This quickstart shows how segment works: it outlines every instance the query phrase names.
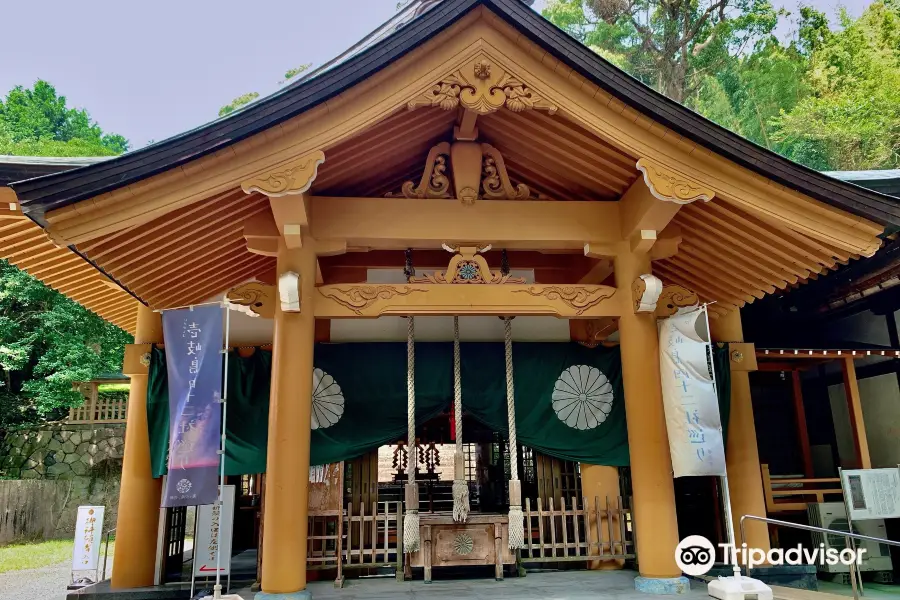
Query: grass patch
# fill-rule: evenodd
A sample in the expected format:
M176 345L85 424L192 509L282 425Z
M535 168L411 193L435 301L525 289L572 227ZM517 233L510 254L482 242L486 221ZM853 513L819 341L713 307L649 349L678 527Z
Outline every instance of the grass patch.
M130 389L130 383L121 383L117 384L98 384L98 392L128 392Z
M42 542L17 544L0 547L0 573L20 570L37 568L59 563L71 559L73 550L73 540L51 540Z
M73 540L51 540L47 541L0 546L0 573L29 569L33 569L71 561L74 544ZM102 567L104 547L103 543L100 547L100 564ZM111 541L109 551L111 558L114 548L114 541Z

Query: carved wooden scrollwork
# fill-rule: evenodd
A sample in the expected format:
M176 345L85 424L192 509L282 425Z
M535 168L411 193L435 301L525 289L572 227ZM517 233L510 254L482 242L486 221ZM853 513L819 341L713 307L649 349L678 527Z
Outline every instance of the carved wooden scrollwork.
M451 259L446 271L439 271L420 277L414 277L410 279L410 283L457 284L524 284L526 279L513 277L498 272L492 271L484 257L478 253L478 247L471 246L457 248L457 253Z
M332 299L350 310L359 316L363 316L363 310L379 300L389 300L397 296L406 296L416 292L424 292L424 290L405 286L385 285L350 285L348 286L329 286L325 288L317 288L320 294Z
M531 195L528 187L521 183L514 187L510 181L503 158L499 151L488 143L481 144L483 159L482 188L484 198L491 199L507 199L511 200L526 199Z
M523 200L531 197L531 191L528 186L522 183L514 184L510 179L503 156L498 149L487 143L456 142L451 145L445 141L431 148L427 157L421 178L418 184L413 181L407 181L401 187L401 192L388 192L387 197L425 198L436 199L453 197L451 190L455 183L457 197L463 204L471 205L479 198L501 200ZM467 146L466 152L458 151Z
M404 183L399 194L388 193L387 197L426 198L451 198L450 189L450 180L447 173L450 151L450 144L445 141L431 148L427 157L424 170L418 185L411 181Z
M538 297L544 297L550 300L561 301L576 311L576 315L581 315L587 310L613 295L617 288L605 286L579 286L534 286L520 290L513 290L517 293L526 293Z
M246 307L246 312L252 316L258 316L269 319L274 318L276 295L275 287L270 285L257 282L249 282L233 288L226 293L226 299L230 304L239 306Z
M673 202L680 204L687 204L697 201L710 201L714 196L714 190L705 186L655 162L642 157L636 164L637 169L643 173L644 180L654 197L664 201Z
M700 302L699 296L694 292L684 287L677 285L665 285L657 301L657 306L654 313L657 318L664 318L676 314L679 308L698 306Z
M527 110L543 110L553 115L559 108L534 90L531 86L514 75L495 65L484 57L473 61L464 67L444 77L425 92L408 103L409 110L424 106L436 106L446 110L456 109L459 105L480 115L492 113L504 107L514 112L521 112Z
M245 193L258 192L271 197L276 197L295 194L302 194L309 189L316 177L318 168L325 160L325 155L321 150L317 150L253 178L247 180L241 183L241 188Z

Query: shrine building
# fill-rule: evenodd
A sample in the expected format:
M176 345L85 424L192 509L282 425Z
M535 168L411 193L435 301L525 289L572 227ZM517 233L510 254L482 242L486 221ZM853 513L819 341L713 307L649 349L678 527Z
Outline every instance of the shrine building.
M897 200L808 169L737 136L640 83L564 33L520 0L418 1L339 58L228 116L128 154L0 187L0 256L135 336L122 368L131 381L117 529L112 587L122 589L165 583L184 534L183 514L160 508L169 422L165 411L161 311L223 300L243 310L231 317L226 473L239 490L234 545L257 552L261 598L304 598L308 578L322 570L349 571L395 565L399 577L426 578L443 565L486 565L499 579L520 564L574 561L638 569L636 588L645 592L678 593L688 585L673 556L687 525L676 517L676 493L662 401L657 320L687 306L708 303L719 378L733 515L767 515L765 500L749 383L757 354L742 332L740 308L878 251L886 227L900 225ZM416 550L403 552L403 518L417 514ZM768 549L768 528L755 522L742 542ZM468 497L468 519L454 521L451 514L461 481ZM523 513L524 537L515 550L507 517Z

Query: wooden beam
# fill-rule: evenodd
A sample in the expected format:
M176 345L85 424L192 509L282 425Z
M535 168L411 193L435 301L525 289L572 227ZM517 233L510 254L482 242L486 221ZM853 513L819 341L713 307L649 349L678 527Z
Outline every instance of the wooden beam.
M843 380L854 443L858 468L867 469L872 468L866 433L854 360L853 356L845 356L842 362Z
M349 246L362 246L374 249L435 248L446 242L479 242L512 249L581 249L586 242L614 243L620 240L619 209L616 202L497 201L478 201L472 206L465 206L457 201L424 199L312 197L311 234L316 240L345 240Z
M652 194L643 177L639 177L629 188L620 200L621 226L622 239L630 239L638 234L643 230L651 230L655 232L660 232L666 228L682 206L682 204L660 200Z
M813 468L808 430L803 399L801 374L799 370L792 370L792 387L794 408L798 440L804 469L804 473L807 478L813 477Z
M616 289L609 286L520 284L487 284L483 285L441 284L337 284L316 287L315 318L374 318L391 315L398 316L472 315L487 316L523 315L534 316L555 316L560 318L585 319L619 316L626 310L632 310L630 293L617 293Z

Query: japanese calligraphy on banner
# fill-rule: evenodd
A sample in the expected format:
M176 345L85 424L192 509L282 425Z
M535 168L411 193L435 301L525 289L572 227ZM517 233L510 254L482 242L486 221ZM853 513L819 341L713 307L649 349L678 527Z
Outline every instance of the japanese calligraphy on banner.
M660 366L664 408L674 477L711 475L720 476L725 475L725 454L717 394L713 378L706 308L702 307L659 320Z
M79 506L77 513L72 567L73 571L97 570L99 566L99 555L102 538L103 523L105 510L105 506Z
M198 507L196 536L194 544L194 575L199 576L211 576L217 573L217 552L221 544L221 563L219 567L219 573L227 576L230 572L230 563L232 546L235 494L235 485L225 485L223 489L222 504L203 505Z
M168 380L170 423L168 470L163 506L170 507L210 504L216 501L218 494L219 443L221 434L221 399L223 376L223 309L219 304L188 309L167 311L163 315L163 323Z

